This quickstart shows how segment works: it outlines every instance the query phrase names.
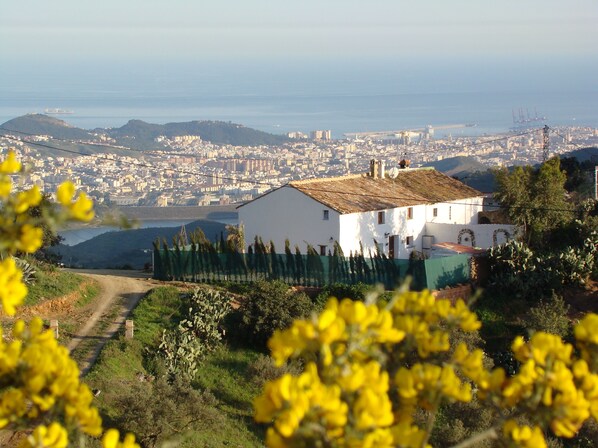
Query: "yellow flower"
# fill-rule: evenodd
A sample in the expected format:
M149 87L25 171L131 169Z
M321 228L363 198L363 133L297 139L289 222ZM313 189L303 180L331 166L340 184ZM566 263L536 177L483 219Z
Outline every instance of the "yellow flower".
M43 238L43 230L30 224L26 224L21 227L20 232L21 233L19 241L17 245L17 249L24 252L29 253L33 253L41 247Z
M57 188L56 195L58 202L62 205L66 207L70 206L75 193L75 187L73 183L69 181L65 181Z
M65 448L68 444L68 435L66 429L59 424L55 422L48 427L42 425L37 427L30 436L23 440L20 446L22 448Z
M598 331L595 330L598 328L598 315L593 313L589 313L575 326L574 331L575 337L577 340L594 344L598 344Z
M410 420L407 420L399 423L391 428L391 432L394 440L394 446L404 448L422 448L426 436L426 432L412 424ZM431 446L429 445L425 445L426 448Z
M0 261L0 302L5 313L9 315L14 315L16 311L16 306L20 305L26 296L27 294L27 287L22 281L22 273L17 267L14 259L9 257L7 259Z
M71 214L73 218L82 221L87 222L94 218L93 201L88 198L84 192L80 192L78 197L76 201L72 204L71 209Z
M102 439L102 448L141 448L135 441L135 437L131 434L127 434L122 442L120 442L120 435L117 429L112 429L107 430Z
M9 177L4 175L0 175L0 198L5 198L9 196L11 192L12 188L12 181Z
M59 203L69 210L71 217L77 220L84 221L90 221L94 217L93 206L93 201L90 200L84 192L80 192L75 202L72 201L75 195L75 187L73 183L69 181L65 181L57 188L56 197Z
M15 174L21 170L21 163L16 159L16 155L14 151L9 151L7 157L0 164L0 174Z
M532 427L525 425L520 426L513 420L508 420L503 426L503 434L517 444L517 446L524 448L546 448L546 443L542 432L540 428L536 426Z
M30 189L22 192L19 192L16 197L15 211L17 214L21 214L25 212L30 208L38 205L42 201L42 196L38 186L35 186Z

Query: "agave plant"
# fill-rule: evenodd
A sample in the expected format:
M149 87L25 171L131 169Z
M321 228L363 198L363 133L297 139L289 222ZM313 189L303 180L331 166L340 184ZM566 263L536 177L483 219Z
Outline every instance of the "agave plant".
M22 258L14 257L15 262L17 266L21 271L23 275L22 278L23 282L28 285L32 285L35 280L35 276L36 272L33 266L28 262Z

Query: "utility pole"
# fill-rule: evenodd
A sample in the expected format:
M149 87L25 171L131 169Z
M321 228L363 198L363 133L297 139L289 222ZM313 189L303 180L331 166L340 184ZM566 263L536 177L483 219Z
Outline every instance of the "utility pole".
M549 127L550 126L546 125L543 128L543 142L542 146L543 152L543 163L544 161L545 163L548 158L549 152L550 139L549 138Z
M595 198L598 202L598 165L596 166L595 167Z

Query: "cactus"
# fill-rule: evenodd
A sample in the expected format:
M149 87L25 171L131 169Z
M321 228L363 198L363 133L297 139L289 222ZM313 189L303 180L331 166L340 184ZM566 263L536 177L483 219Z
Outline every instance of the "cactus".
M33 284L35 280L35 276L36 272L34 268L30 263L25 260L21 258L14 257L15 262L17 266L21 271L23 275L22 280L25 284L29 285Z
M168 373L171 377L176 376L191 380L195 377L201 360L206 355L216 349L222 340L223 334L220 329L221 322L231 309L231 298L217 291L197 289L194 293L184 297L184 304L188 307L185 316L174 330L163 332L159 350L165 360Z

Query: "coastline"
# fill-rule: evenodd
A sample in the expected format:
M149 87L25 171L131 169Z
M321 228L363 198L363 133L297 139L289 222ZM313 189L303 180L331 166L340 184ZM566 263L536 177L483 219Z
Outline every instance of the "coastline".
M202 220L212 221L227 224L236 224L238 220L238 215L236 211L236 205L226 205L224 206L202 206L152 207L119 207L113 211L120 212L134 224L133 228L158 228L179 227L195 221ZM113 231L125 230L114 223L103 224L101 220L93 223L74 223L56 232L65 239L62 244L72 246L88 240L101 234Z

